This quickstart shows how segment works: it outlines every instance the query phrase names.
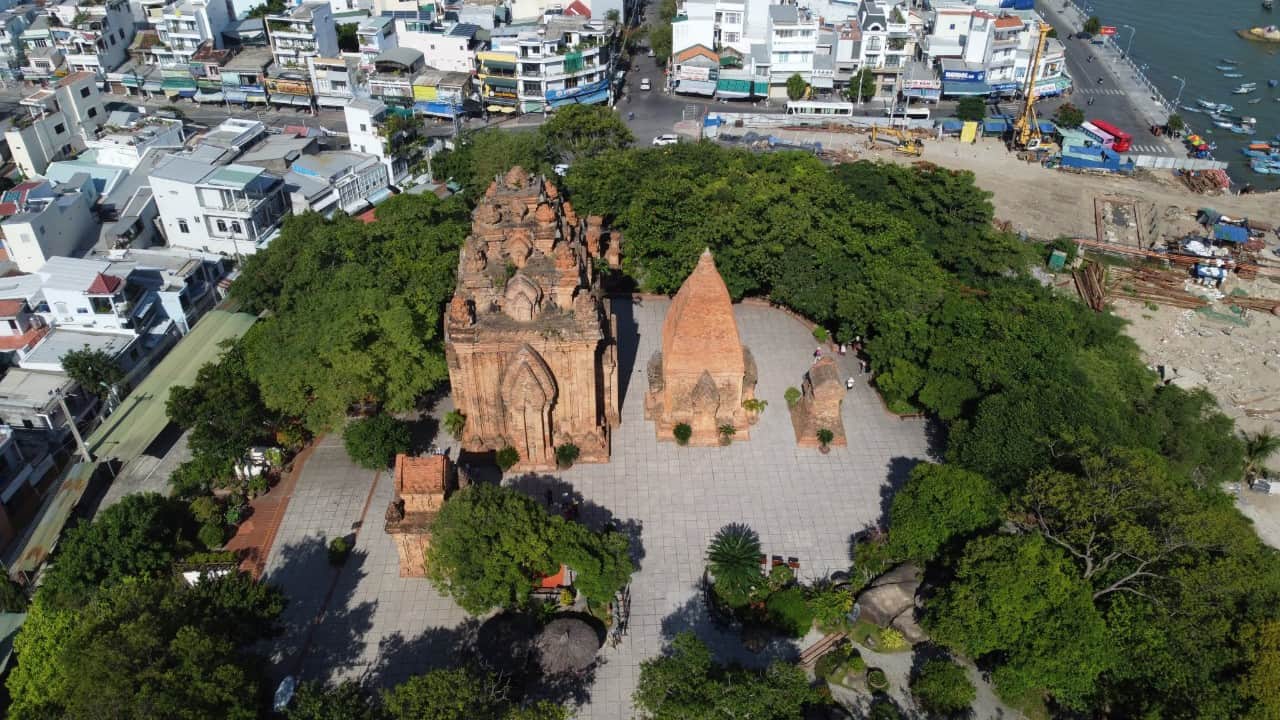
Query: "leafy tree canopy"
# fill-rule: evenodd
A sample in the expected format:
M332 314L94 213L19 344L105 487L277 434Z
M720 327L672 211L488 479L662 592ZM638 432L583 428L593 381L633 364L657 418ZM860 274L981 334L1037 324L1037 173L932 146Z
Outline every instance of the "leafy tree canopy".
M180 427L192 431L187 441L192 453L215 462L240 462L252 446L264 440L269 431L270 414L263 404L257 385L249 374L242 349L231 344L217 361L201 367L192 386L172 388L165 406L169 419Z
M976 122L981 121L985 117L986 111L984 99L980 97L969 96L963 98L958 102L956 110L956 117L962 121Z
M86 345L83 349L69 351L60 360L68 377L88 393L103 398L108 397L111 388L119 385L125 379L125 374L113 355L101 350L91 349Z
M896 557L923 563L935 558L950 541L999 524L1006 500L990 481L980 475L955 466L925 463L915 466L906 484L894 495L890 512L890 552Z
M353 421L344 429L343 436L345 446L349 455L361 466L370 469L385 469L392 465L397 454L406 453L411 449L411 433L408 425L392 416L384 413L380 413L371 417Z
M940 658L926 661L915 676L911 680L911 691L924 708L934 713L949 715L968 710L976 697L975 687L969 679L963 667L949 660Z
M580 158L593 157L612 150L621 150L634 141L634 136L616 112L605 106L575 104L557 110L548 122L543 125L541 131L553 153L569 163Z

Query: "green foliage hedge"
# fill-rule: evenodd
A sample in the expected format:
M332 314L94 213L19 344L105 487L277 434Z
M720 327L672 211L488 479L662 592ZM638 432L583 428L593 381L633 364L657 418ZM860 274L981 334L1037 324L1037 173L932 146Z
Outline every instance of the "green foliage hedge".
M411 433L407 424L389 415L380 413L367 418L352 421L345 428L343 434L344 445L349 455L358 465L369 469L385 469L391 466L397 454L408 453L411 447Z

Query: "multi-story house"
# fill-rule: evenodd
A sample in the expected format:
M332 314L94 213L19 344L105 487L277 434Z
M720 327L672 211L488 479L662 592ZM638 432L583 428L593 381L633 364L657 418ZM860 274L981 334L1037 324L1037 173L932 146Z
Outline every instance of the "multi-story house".
M24 79L37 82L52 79L64 66L64 53L60 48L56 47L52 36L49 15L39 13L19 35L19 41L26 61L21 70Z
M22 32L36 19L36 7L29 5L22 5L0 12L0 78L11 81L21 69L25 62L24 46L21 40Z
M172 155L151 172L151 185L169 246L234 257L251 254L264 247L273 239L290 208L281 177L257 167L233 164L219 166L180 155Z
M156 26L158 37L163 46L148 49L158 65L187 65L205 42L211 43L214 49L224 48L222 33L231 22L225 0L182 0L163 7L160 13L160 23Z
M235 52L232 48L216 49L211 41L205 41L191 57L189 69L196 86L196 93L193 99L201 103L222 103L226 101L221 82L222 67L234 56Z
M284 105L309 108L314 106L313 92L309 71L292 68L278 69L273 72L269 69L266 85L269 102L276 105Z
M478 52L476 56L477 71L481 100L487 111L495 112L502 111L514 111L519 104L519 83L516 72L517 60L517 52L513 49L506 51L491 50Z
M357 28L358 51L361 65L365 67L372 67L376 58L384 51L399 47L399 41L395 19L385 16L369 17L362 21Z
M13 197L13 201L0 203L0 207L8 216L0 224L0 230L9 259L23 272L35 272L53 257L74 255L88 247L97 238L98 224L90 208L91 202L84 194L74 190L64 190L45 180L24 182L5 195Z
M452 119L463 113L465 103L474 96L471 74L456 72L444 72L429 68L413 78L414 111L426 115L448 119Z
M20 530L32 522L47 490L44 481L56 465L52 454L38 447L27 446L25 450L16 442L14 429L7 425L0 425L0 547L7 546L18 534Z
M425 63L421 52L407 47L401 47L385 51L375 61L373 71L368 77L369 94L372 98L380 101L390 108L411 108L414 102L413 78L425 68Z
M50 162L64 158L84 149L86 140L91 137L107 118L96 77L92 73L80 72L61 78L53 88L41 89L20 101L21 108L4 136L14 160L23 173L29 177L41 175Z
M266 88L267 70L272 61L272 52L270 48L262 47L245 47L222 65L220 76L224 98L227 103L247 105L252 104L265 104L267 100Z
M427 26L422 23L416 23L420 30L397 33L399 46L420 51L423 55L427 66L448 72L473 72L475 68L475 52L484 48L484 44L480 36L480 27L472 24L456 23L447 27L437 26Z
M336 199L334 208L350 214L356 213L390 194L387 170L377 156L348 152L322 152L296 158L291 165L291 172L331 187Z
M304 2L282 13L267 16L266 23L274 60L277 65L306 72L308 57L336 57L339 52L335 23L330 5L326 2Z
M385 168L391 183L400 183L408 174L409 168L417 161L420 154L420 123L414 122L412 111L407 109L389 108L379 100L364 98L356 98L344 107L344 112L350 146L353 151L376 156Z
M519 109L523 112L542 112L568 103L587 104L608 102L611 96L613 27L607 23L577 18L564 17L549 20L540 25L509 26L495 30L491 38L492 49L514 53L517 63L515 78L518 82Z
M858 69L867 69L877 76L877 97L892 98L898 89L899 77L916 52L918 34L923 26L923 20L904 4L865 2L859 11L858 22L861 35L861 55Z
M98 3L90 3L65 0L47 9L59 20L59 27L52 29L53 44L63 51L69 72L87 71L102 74L115 70L128 56L128 49L134 35L134 25L126 0L108 0Z
M712 96L716 94L720 72L720 58L713 50L702 45L695 45L678 52L673 56L671 77L673 91L680 94L689 95Z
M813 72L820 22L805 9L790 5L774 5L769 8L767 31L771 74L770 95L787 98L786 82L791 76L799 74L810 85L813 81Z
M316 104L320 107L344 107L354 96L354 88L361 83L362 72L359 59L347 54L337 58L312 58L308 60L311 84L315 94Z
M86 149L93 151L94 161L99 164L132 169L138 166L144 154L151 148L181 149L185 141L184 126L182 120L142 115L130 112L119 111L109 114L107 123L97 131L93 137L86 139Z

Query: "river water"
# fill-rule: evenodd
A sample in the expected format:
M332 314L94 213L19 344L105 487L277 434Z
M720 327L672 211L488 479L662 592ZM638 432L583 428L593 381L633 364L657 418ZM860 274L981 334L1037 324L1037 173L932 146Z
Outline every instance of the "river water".
M1092 0L1093 13L1105 24L1119 28L1115 39L1121 50L1129 43L1130 31L1122 25L1136 27L1129 55L1139 67L1146 64L1145 74L1171 102L1180 90L1175 75L1187 80L1180 104L1194 106L1198 97L1235 106L1230 114L1256 117L1256 135L1251 138L1213 126L1207 115L1177 110L1197 132L1218 146L1214 158L1230 163L1229 173L1237 188L1248 183L1259 189L1280 189L1280 175L1261 175L1253 172L1241 150L1250 142L1275 140L1280 130L1280 87L1268 88L1267 79L1280 80L1280 43L1261 43L1242 39L1235 34L1236 29L1280 23L1280 1L1272 12L1262 9L1261 0L1222 0L1207 3L1202 0ZM1224 64L1222 58L1236 59L1242 78L1225 78L1215 66ZM1230 90L1245 82L1257 83L1257 90L1247 95L1233 95ZM1260 98L1261 103L1247 104L1247 100Z

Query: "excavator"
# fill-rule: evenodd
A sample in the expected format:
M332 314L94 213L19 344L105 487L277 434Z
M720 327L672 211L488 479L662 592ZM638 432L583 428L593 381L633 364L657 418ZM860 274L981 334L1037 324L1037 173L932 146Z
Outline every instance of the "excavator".
M1035 102L1037 98L1036 84L1040 62L1042 58L1048 35L1053 29L1049 24L1041 22L1038 27L1038 40L1028 70L1024 93L1024 107L1014 123L1014 140L1017 147L1023 150L1037 150L1041 145L1042 139L1035 111Z
M895 128L886 128L873 126L871 131L870 144L874 145L877 141L886 140L894 143L893 149L899 153L912 156L921 156L923 152L922 143L910 135L906 131Z

